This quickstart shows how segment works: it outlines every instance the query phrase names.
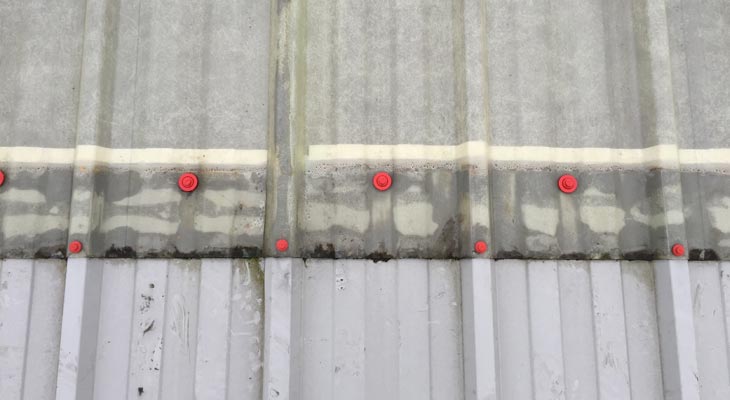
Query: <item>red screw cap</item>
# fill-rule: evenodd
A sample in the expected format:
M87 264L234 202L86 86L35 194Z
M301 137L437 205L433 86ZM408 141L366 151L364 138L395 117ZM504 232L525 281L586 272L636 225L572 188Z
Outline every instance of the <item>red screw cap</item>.
M68 248L70 252L71 253L76 254L81 252L83 248L82 242L78 241L73 241L69 244Z
M678 243L673 245L671 250L673 255L677 257L680 257L684 255L685 253L685 249L683 245Z
M180 176L178 181L178 185L181 190L185 192L191 192L195 190L198 186L199 181L197 176L192 173L185 173Z
M488 247L487 243L484 241L477 241L474 246L474 249L476 253L481 254L485 253L487 251Z
M4 182L5 178L4 172L1 169L0 172L0 186L2 186Z
M560 177L558 181L558 186L561 191L565 193L572 193L576 191L578 187L578 181L573 175L567 174Z
M379 172L374 175L373 180L373 186L378 190L383 191L387 190L391 187L392 183L392 177L388 173L384 172Z
M288 241L285 239L278 239L276 243L276 249L280 252L284 252L288 250L289 246Z

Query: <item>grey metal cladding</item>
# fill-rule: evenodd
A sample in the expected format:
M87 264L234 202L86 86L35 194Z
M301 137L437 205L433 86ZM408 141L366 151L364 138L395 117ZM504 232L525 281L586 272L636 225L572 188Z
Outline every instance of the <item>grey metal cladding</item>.
M119 399L153 397L163 399L468 399L515 398L726 399L730 394L727 321L730 316L727 305L730 265L726 262L655 261L397 260L376 263L370 260L310 260L280 258L260 260L4 260L0 265L0 393L3 399Z
M296 256L311 258L496 258L669 259L673 243L684 243L692 260L730 259L730 44L726 24L730 11L723 0L558 1L422 0L403 2L376 0L360 3L318 0L278 2L242 1L169 2L69 0L51 6L35 1L11 0L0 7L0 167L7 177L0 191L0 256L27 258L64 257L69 240L81 240L89 257L225 257ZM200 176L200 189L188 195L177 190L176 177L189 170ZM558 191L556 180L566 172L578 177L579 189L569 196ZM373 189L370 179L379 170L393 175L393 185L386 193ZM474 254L474 243L482 239L490 245L487 254ZM288 239L289 251L277 252L275 242Z

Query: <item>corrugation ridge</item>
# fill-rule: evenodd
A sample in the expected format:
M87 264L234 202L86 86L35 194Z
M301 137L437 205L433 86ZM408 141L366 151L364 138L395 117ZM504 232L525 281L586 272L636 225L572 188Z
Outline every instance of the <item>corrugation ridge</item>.
M730 293L728 293L729 286L722 280L730 278L730 274L724 271L725 267L728 263L724 262L718 262L721 293L721 301L723 316L723 323L726 342L726 349L728 362L730 363L730 327L728 324L730 321L730 311L727 306L730 304ZM730 371L728 371L729 375Z
M427 298L428 316L427 331L428 329L429 345L428 354L429 360L428 364L429 372L429 388L430 399L434 400L433 379L433 364L434 366L433 354L431 347L433 344L432 322L433 318L433 311L431 291L431 274L434 268L434 260L428 260L425 262L426 274L426 288Z
M31 317L33 306L33 295L35 284L34 280L36 272L35 262L31 261L29 266L31 270L28 297L28 304L26 324L24 331L26 332L25 338L23 360L23 364L21 368L22 378L21 380L20 393L23 397L27 375L26 371L28 351L28 342L31 326Z
M241 260L235 261L231 260L229 263L230 268L229 291L229 298L226 300L229 304L229 309L227 315L228 319L226 335L227 348L225 366L226 373L225 376L225 398L228 399L228 394L230 383L230 359L232 348L231 341L232 343L232 333L233 329L232 324L232 316L234 312L233 295L234 297L234 281L236 273L235 272L237 267L234 264L234 262L242 262Z
M595 303L595 295L593 285L593 276L594 261L584 261L587 265L588 279L588 284L590 285L591 305L591 319L592 323L591 326L593 334L594 352L594 359L596 360L595 367L595 375L596 391L599 396L601 392L601 382L599 370L599 360L600 360L598 352L598 338L596 330Z
M566 345L564 331L564 315L560 273L561 268L565 268L567 261L559 260L556 263L556 276L558 300L558 311L560 318L559 330L562 353L561 361L563 385L564 393L569 390L568 382L566 378L568 369L565 355L567 346Z
M524 274L526 290L526 302L527 320L528 342L529 352L531 355L529 365L530 373L531 377L530 382L532 399L537 400L537 395L536 374L534 361L534 357L532 357L534 347L533 338L534 334L533 329L533 322L531 316L532 312L531 299L530 271L532 266L536 264L536 261L524 261L523 268L524 266Z
M631 353L628 341L629 336L628 332L629 326L628 322L626 318L626 305L627 301L624 283L624 271L625 261L618 261L617 264L618 264L620 283L622 306L621 312L622 314L624 325L624 340L626 343L626 349L627 371L626 377L629 389L630 396L632 394L633 390L631 379Z

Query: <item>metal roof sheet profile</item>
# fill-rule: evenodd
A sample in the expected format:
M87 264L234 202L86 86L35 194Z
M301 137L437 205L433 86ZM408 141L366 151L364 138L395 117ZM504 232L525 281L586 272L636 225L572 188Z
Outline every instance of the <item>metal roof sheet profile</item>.
M673 243L684 243L692 260L728 259L728 161L730 153L730 62L725 2L661 1L617 2L585 1L536 2L492 1L333 2L326 1L158 3L66 0L50 8L36 2L10 1L2 8L0 120L0 167L6 175L0 198L2 256L24 258L64 258L68 241L83 241L85 255L96 257L249 257L277 255L275 240L289 239L289 256L336 258L471 258L476 240L490 243L485 257L552 259L649 259L670 257ZM571 196L560 195L555 181L566 172L577 176L580 185ZM176 186L179 175L189 171L199 175L199 190L184 194ZM382 170L393 175L393 187L382 193L369 184L374 173Z
M175 399L350 399L557 398L572 399L726 399L730 393L727 324L728 263L667 261L653 263L637 261L423 261L315 260L267 259L263 262L220 260L74 260L66 266L57 261L5 261L0 267L0 344L0 394L3 399L119 399L142 398Z
M0 399L470 399L730 399L728 272L730 241L730 7L725 0L566 0L544 1L482 0L335 0L223 1L7 0L0 9Z

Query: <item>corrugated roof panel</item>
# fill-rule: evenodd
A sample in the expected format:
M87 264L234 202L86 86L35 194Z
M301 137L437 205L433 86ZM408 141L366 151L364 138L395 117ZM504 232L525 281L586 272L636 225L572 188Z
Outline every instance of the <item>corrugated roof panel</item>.
M0 66L0 85L3 89L0 95L0 146L42 146L52 148L64 148L73 147L75 143L80 88L79 81L81 74L81 56L84 43L84 32L85 2L77 0L64 0L51 4L38 0L25 1L5 1L0 8L0 47L4 59Z
M290 97L277 103L274 172L275 202L267 203L271 236L290 236L303 256L346 258L445 258L474 256L472 244L479 239L491 242L490 255L497 258L664 259L675 242L689 242L692 260L726 258L726 228L719 218L705 216L708 202L724 204L727 167L718 155L727 150L728 139L721 129L704 129L706 111L693 117L691 110L698 106L726 121L728 113L719 94L727 90L726 80L718 76L716 88L693 96L695 75L700 82L730 66L720 55L712 66L684 57L688 44L701 40L697 31L710 29L702 16L709 12L724 13L718 1L708 8L689 2L653 2L636 6L567 1L552 4L469 1L457 4L423 0L409 3L330 4L325 2L288 3L281 15L288 42L282 47L277 89ZM560 195L555 182L562 173L573 173L579 178L579 191L570 197ZM379 193L371 187L370 179L378 169L392 173L395 183L388 193ZM702 38L716 37L722 29L714 29ZM705 187L704 180L724 183ZM712 42L723 48L723 38Z
M730 397L730 388L729 361L730 337L727 330L729 314L727 306L728 296L727 290L730 279L727 263L708 262L696 265L690 270L690 276L696 337L697 359L700 393L702 399L722 399Z
M267 316L267 350L266 365L272 367L265 382L265 398L276 398L280 392L284 398L319 399L351 398L356 399L383 398L463 398L463 352L461 332L461 301L459 263L452 261L433 261L405 260L377 263L362 260L334 261L321 260L299 261L267 259L267 308L276 318Z
M273 291L266 296L279 312L283 303L290 303L290 327L280 313L267 334L291 342L290 371L274 370L280 376L289 376L289 395L293 398L417 398L550 398L556 396L567 399L606 398L663 399L663 391L659 333L656 308L654 266L648 262L502 261L492 264L474 261L455 262L403 260L378 263L357 260L296 262L267 260L267 276ZM279 360L270 351L266 360ZM270 389L279 391L281 387L270 383Z
M125 2L64 0L55 4L17 0L0 5L0 233L0 258L15 258L0 262L0 399L229 398L458 398L541 398L725 399L730 397L727 272L730 255L730 38L726 30L730 9L724 0L580 1L525 2L488 0L340 1ZM193 192L180 191L178 178L185 172L196 172L200 186ZM82 250L69 261L21 261L66 257L69 240L80 240ZM577 178L577 191L561 193L557 179L568 172ZM390 173L393 186L380 192L372 178L379 171ZM295 257L266 260L263 273L258 256ZM685 254L673 253L675 243L686 246ZM488 244L486 252L476 251L477 240Z
M56 386L65 278L65 262L50 260L0 260L0 399L33 399L42 400L55 398Z
M668 259L673 243L686 243L691 260L728 259L727 197L728 121L728 42L721 23L727 12L724 2L659 1L632 4L566 0L548 4L492 1L333 2L281 2L125 3L65 1L63 8L39 8L35 2L12 2L2 11L5 34L0 45L10 56L0 69L9 89L0 94L5 135L0 140L0 166L8 176L0 192L2 254L11 257L63 257L68 237L85 242L85 254L94 257L214 257L276 255L275 241L285 236L291 243L287 255L313 258L472 258L474 241L487 240L491 258ZM177 177L187 170L200 175L200 190L188 196L176 188ZM555 181L564 173L576 174L580 186L571 196L560 194ZM391 172L394 185L384 194L371 187L375 171Z
M275 398L453 398L480 399L492 397L671 399L676 398L725 399L729 390L727 346L726 263L667 261L660 262L476 260L452 261L401 260L397 261L266 259L265 275L255 261L205 260L71 260L67 269L57 262L5 261L2 266L0 325L2 399L108 399L149 396L166 399Z
M263 274L257 261L212 260L194 261L185 260L111 261L74 260L69 263L69 276L74 286L68 286L59 370L58 399L120 399L150 397L165 399L185 399L260 398L262 377L263 343Z

